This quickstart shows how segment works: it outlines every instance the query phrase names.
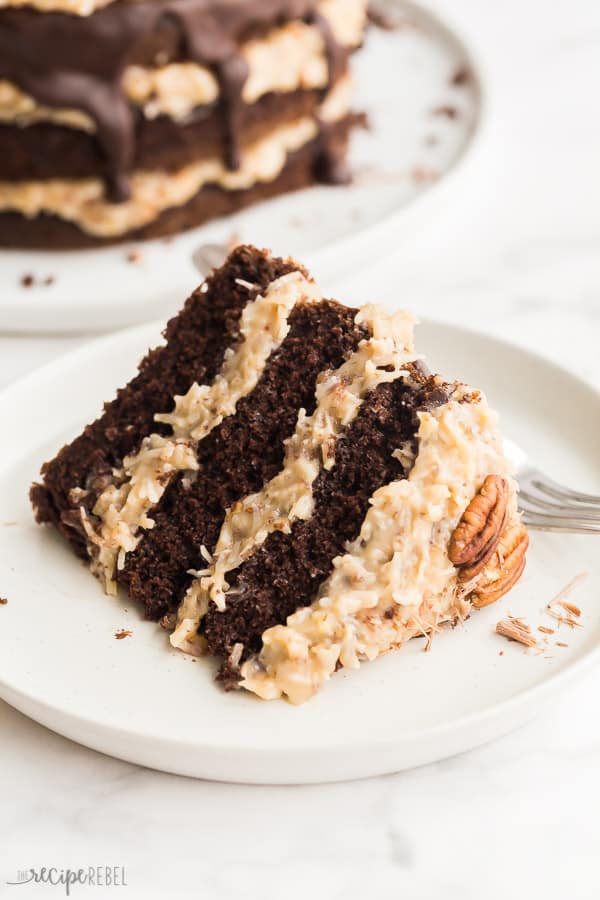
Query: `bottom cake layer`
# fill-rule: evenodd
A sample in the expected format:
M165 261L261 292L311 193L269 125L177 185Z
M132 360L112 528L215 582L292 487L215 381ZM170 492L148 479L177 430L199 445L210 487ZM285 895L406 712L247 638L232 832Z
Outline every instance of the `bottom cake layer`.
M71 221L43 213L31 217L12 211L0 212L0 246L15 248L42 249L72 249L107 245L134 240L144 240L168 236L200 225L207 221L236 211L260 201L318 183L340 184L349 180L345 161L350 133L353 128L364 125L364 115L351 114L336 122L325 126L319 135L287 155L285 165L271 181L259 181L247 188L230 190L213 184L206 184L189 200L181 205L164 209L153 221L141 227L105 237L95 235L83 230Z

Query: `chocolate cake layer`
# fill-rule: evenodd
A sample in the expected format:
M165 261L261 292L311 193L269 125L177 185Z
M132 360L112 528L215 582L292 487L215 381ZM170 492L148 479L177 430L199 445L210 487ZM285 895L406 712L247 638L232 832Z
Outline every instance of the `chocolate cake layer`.
M321 31L328 59L330 80L334 80L348 53L335 39L329 23L319 12L317 0L147 0L134 3L116 2L88 17L10 9L0 11L0 77L10 80L41 104L61 108L70 108L86 112L95 123L99 140L106 158L111 193L116 200L128 197L126 173L130 171L135 154L135 115L122 89L121 78L126 64L135 57L136 49L145 43L160 54L161 34L169 34L170 47L180 53L184 47L186 59L211 67L218 79L226 129L228 163L233 169L238 166L241 134L242 89L248 73L247 63L239 54L239 42L251 27L265 28L283 22L298 19L314 23ZM162 30L165 20L169 22L168 31Z
M41 122L23 127L15 125L0 125L0 181L36 180L58 178L74 179L95 176L105 178L110 175L110 163L96 134L56 124ZM198 109L195 121L179 122L165 116L149 120L138 112L135 124L135 151L130 162L130 168L148 171L158 169L174 170L194 161L224 157L227 149L226 125L222 106ZM323 94L318 91L297 91L285 94L267 94L255 103L241 105L239 114L240 136L240 150L265 136L276 127L306 115L315 115Z
M348 139L352 128L363 124L365 118L355 114L327 127L322 135L288 156L285 168L272 182L259 183L248 189L233 191L207 185L186 205L165 210L149 225L109 239L98 238L84 232L74 224L52 216L42 215L30 219L13 212L0 212L0 246L18 248L68 249L99 246L133 240L143 240L166 236L195 227L213 218L231 213L260 201L321 182L328 183L344 183L348 177L345 160Z
M321 471L313 485L314 511L309 519L295 521L289 533L273 532L243 565L226 576L231 590L224 611L211 604L201 626L210 653L227 659L237 644L244 644L239 662L260 651L263 631L283 622L298 608L312 603L322 582L331 572L334 558L344 552L345 545L356 538L369 507L370 499L377 489L391 481L405 477L418 451L416 437L419 426L417 411L445 402L448 396L433 379L424 379L420 386L401 379L377 387L363 403L356 417L335 444L335 463L332 469ZM239 670L232 672L225 663L222 676L239 680ZM393 455L399 446L403 448L402 460Z
M166 345L151 350L139 366L139 374L106 405L103 414L85 429L81 435L62 449L56 457L42 467L43 483L34 485L30 493L38 521L53 523L70 542L79 555L87 558L86 541L79 512L81 506L90 511L113 468L120 465L124 457L137 449L142 439L152 432L170 431L154 422L155 413L170 409L175 395L185 393L194 381L203 384L213 379L222 363L225 351L238 341L238 324L242 311L251 298L267 288L272 281L299 267L293 262L271 257L252 248L241 246L231 255L227 266L215 272L206 282L206 291L197 290L191 295L180 314L169 322L165 331ZM237 278L257 286L252 292L236 283ZM73 499L73 488L80 488L85 494Z
M238 402L235 414L226 418L198 446L199 471L191 485L179 476L172 481L152 515L155 527L144 532L136 550L128 556L119 577L130 597L143 605L147 616L156 619L174 610L191 577L187 570L202 563L201 546L211 552L216 543L226 510L239 499L258 490L280 470L284 456L284 441L294 432L300 407L310 413L314 409L316 380L321 371L339 366L365 335L365 330L354 325L356 311L331 301L298 304L289 316L290 331L278 350L272 354L258 383L251 393Z

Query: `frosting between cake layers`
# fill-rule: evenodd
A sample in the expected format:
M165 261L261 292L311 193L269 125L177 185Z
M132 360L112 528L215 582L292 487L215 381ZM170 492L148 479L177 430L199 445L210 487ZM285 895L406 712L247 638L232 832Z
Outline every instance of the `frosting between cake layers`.
M210 386L193 384L185 395L174 397L175 409L170 413L158 414L154 417L157 422L171 426L175 438L190 438L197 442L207 436L225 417L233 414L239 400L254 389L269 357L275 348L282 343L289 331L289 316L296 303L301 299L305 301L319 301L321 295L315 283L306 279L300 272L292 272L274 281L264 294L246 305L241 316L240 331L243 339L236 349L228 349L220 372Z
M367 305L358 312L355 323L368 326L371 336L362 340L358 347L337 370L322 373L316 388L316 408L310 417L301 409L295 431L287 442L283 469L258 492L243 498L227 511L209 568L197 572L178 610L177 627L171 637L171 644L188 652L196 653L202 651L203 641L197 634L198 627L211 599L221 611L225 608L229 586L225 578L275 531L289 532L294 521L311 517L314 511L313 484L322 468L327 470L335 466L335 446L338 438L356 416L364 399L381 384L394 381L406 374L406 364L415 360L413 341L414 318L404 311L389 315L379 306Z
M435 631L443 622L464 617L470 606L458 584L457 571L448 558L448 543L466 507L490 472L508 476L510 470L503 453L495 416L482 396L467 398L459 391L451 401L429 412L419 412L418 455L407 478L390 483L375 492L358 538L348 546L347 553L335 559L333 572L321 588L316 602L289 615L286 625L277 625L264 632L262 652L242 664L240 686L268 700L285 695L292 703L302 703L314 695L339 665L355 668L415 636ZM516 484L511 480L511 517L516 520Z
M122 567L126 553L135 549L139 528L152 528L154 523L148 516L148 512L160 499L171 477L178 471L194 472L198 467L193 443L183 440L172 441L154 433L145 439L139 452L125 458L121 469L115 474L117 481L106 488L99 497L93 509L94 518L100 522L100 528L95 527L85 510L81 508L82 523L87 537L92 571L103 581L107 594L116 594L115 570Z
M130 199L121 203L112 203L106 200L104 183L100 178L70 179L52 179L36 181L0 182L0 211L11 210L32 218L41 214L53 215L76 224L87 233L96 237L113 238L150 224L165 210L185 205L208 183L230 191L248 189L257 183L273 181L283 170L288 156L315 138L319 130L318 122L313 117L303 117L278 128L246 149L239 170L229 171L221 159L213 158L193 163L175 171L134 171L130 178Z
M272 282L264 293L247 303L240 318L239 329L241 339L237 346L226 351L221 369L211 384L199 385L195 382L185 395L174 397L175 409L169 413L154 415L157 422L172 425L173 437L152 434L144 440L139 451L125 459L121 470L115 472L115 481L104 490L95 503L93 514L99 525L94 524L82 508L82 520L88 539L93 571L101 577L108 593L116 593L115 571L123 567L126 553L136 549L140 529L153 528L154 522L147 514L160 500L174 474L181 470L192 473L197 470L196 447L225 417L234 414L237 403L254 389L272 352L282 343L289 331L289 315L297 302L312 302L322 299L316 285L299 271L293 271Z
M296 20L271 30L266 36L248 41L241 46L240 55L248 67L248 76L242 88L242 101L250 105L269 92L287 93L302 90L314 90L326 87L329 79L327 55L321 30L314 25ZM164 115L179 121L187 119L197 107L214 104L219 96L219 82L211 68L192 62L177 62L151 68L139 65L130 65L125 68L122 78L123 91L128 100L141 109L148 120ZM96 132L96 124L92 117L80 110L52 107L40 103L12 82L0 79L0 121L23 126L45 121L89 132ZM366 10L365 3L345 0L322 0L319 10L329 23L335 37L342 46L355 47L360 43L364 29Z

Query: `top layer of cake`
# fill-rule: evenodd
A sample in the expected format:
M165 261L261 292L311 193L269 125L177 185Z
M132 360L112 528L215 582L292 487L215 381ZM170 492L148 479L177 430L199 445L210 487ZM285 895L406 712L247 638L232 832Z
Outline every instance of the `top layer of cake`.
M76 16L86 17L101 9L113 4L135 4L140 0L0 0L0 8L28 8L38 10L42 12L61 12ZM306 8L306 0L200 0L196 5L211 10L212 15L221 11L224 16L252 18L256 15L256 10L279 7L277 9L300 10ZM303 14L297 13L288 17L294 18ZM158 5L162 0L150 0ZM246 12L239 12L242 6L246 8Z
M240 247L168 326L166 346L150 353L136 378L106 408L104 415L44 468L44 483L31 491L39 519L56 524L112 593L120 583L148 614L172 631L172 645L193 653L209 652L223 659L222 677L229 686L242 686L266 698L284 695L296 703L308 699L339 666L351 667L468 613L471 607L490 603L511 587L522 571L527 538L517 512L515 486L503 455L495 417L480 393L429 374L414 351L411 316L368 305L356 311L324 298L300 265Z
M118 180L133 163L133 108L140 105L151 118L164 113L182 119L197 107L214 103L219 95L228 106L229 162L234 169L238 164L240 139L237 121L242 103L251 103L268 91L323 87L334 81L345 57L344 48L359 44L364 26L365 3L358 0L192 0L118 1L86 18L53 12L40 15L24 10L0 11L0 78L5 78L2 119L26 123L47 119L78 129L95 131L111 163L115 196L127 190ZM288 24L296 23L291 33Z

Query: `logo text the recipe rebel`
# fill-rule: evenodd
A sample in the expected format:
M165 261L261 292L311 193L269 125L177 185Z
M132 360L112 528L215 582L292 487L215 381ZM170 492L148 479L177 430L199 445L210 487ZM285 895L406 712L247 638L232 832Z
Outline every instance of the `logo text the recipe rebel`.
M108 888L115 887L127 887L126 870L121 866L96 866L76 869L51 867L44 867L37 869L29 868L18 871L16 880L10 880L6 882L7 885L16 886L27 884L35 884L55 886L63 886L66 896L70 896L73 888L79 886Z

